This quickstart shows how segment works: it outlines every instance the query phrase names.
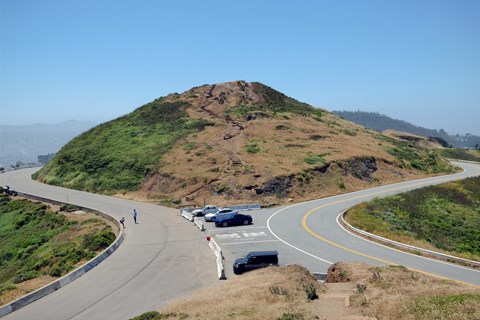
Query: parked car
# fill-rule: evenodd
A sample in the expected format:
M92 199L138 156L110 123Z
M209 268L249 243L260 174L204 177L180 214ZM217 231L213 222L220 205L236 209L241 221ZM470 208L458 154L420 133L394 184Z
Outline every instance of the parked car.
M205 221L210 222L215 221L218 215L220 215L230 213L236 213L230 208L221 208L223 209L219 209L217 212L211 213L209 213L204 216L205 220Z
M194 216L203 216L207 214L216 212L220 209L217 206L213 205L208 205L202 208L193 210L191 213Z
M250 252L243 258L236 259L233 265L233 270L234 274L241 274L253 270L270 266L278 266L278 251L256 251L254 252Z
M229 213L221 215L216 217L215 224L215 226L219 227L220 226L225 227L235 225L247 225L252 223L253 221L252 217L250 215L242 214L235 212L233 213Z

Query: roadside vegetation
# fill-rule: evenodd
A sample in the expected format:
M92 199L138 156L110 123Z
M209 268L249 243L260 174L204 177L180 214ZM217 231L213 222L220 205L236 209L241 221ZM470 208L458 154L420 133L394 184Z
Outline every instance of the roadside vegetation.
M478 150L459 149L457 148L447 148L445 149L440 149L440 151L441 155L447 158L461 160L480 162L480 151Z
M480 290L473 287L451 281L441 280L398 266L375 267L362 263L347 263L341 262L330 266L325 283L320 283L303 267L296 265L281 267L273 267L252 271L216 286L199 290L179 300L171 302L160 310L147 312L130 320L158 320L163 319L176 320L193 319L212 320L235 319L276 320L310 320L321 319L326 320L349 319L405 319L409 320L480 319ZM217 295L222 292L221 298Z
M109 246L115 239L110 226L92 214L66 214L54 212L46 204L25 200L13 199L9 196L2 194L0 198L0 304L3 304L53 280L64 275L82 263L94 257L97 252Z
M374 200L370 202L361 204L349 210L346 216L347 222L356 227L364 230L390 239L412 244L430 249L437 248L454 255L474 260L480 261L480 176L467 179L424 188L393 196Z
M387 147L386 151L396 158L398 166L402 168L415 169L428 174L453 173L454 169L441 155L437 149L428 149L422 148L413 142L406 141L402 141L383 135L377 137L390 143L392 146Z
M146 175L160 164L162 155L171 149L175 142L191 133L202 130L208 121L200 119L189 119L185 110L189 104L185 102L166 102L161 98L141 107L129 114L96 127L69 142L65 147L60 150L51 162L35 174L34 178L49 184L58 185L85 191L107 193L124 192L136 190L140 187L141 182Z

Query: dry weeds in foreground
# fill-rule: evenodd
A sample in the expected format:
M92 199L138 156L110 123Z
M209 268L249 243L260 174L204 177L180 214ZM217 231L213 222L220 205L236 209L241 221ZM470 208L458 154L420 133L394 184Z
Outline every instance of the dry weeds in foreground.
M452 281L439 279L398 266L375 267L362 263L336 263L330 269L328 275L327 282L347 281L356 284L366 284L366 291L357 290L350 298L351 305L360 309L362 314L379 319L431 320L436 319L463 319L476 320L480 319L480 288Z
M168 319L185 319L187 314L189 319L256 319L260 320L277 319L286 313L303 315L303 318L291 318L295 319L315 319L316 309L309 307L315 305L319 300L308 301L305 286L313 285L319 297L327 291L324 284L318 282L305 268L295 265L284 267L272 267L248 273L228 281L221 285L201 290L186 298L167 305L161 312L165 314L174 313L179 316Z
M480 289L450 281L441 280L397 266L375 267L362 263L337 263L331 267L325 284L318 282L305 268L295 265L284 267L273 267L248 273L217 286L201 290L188 297L171 303L161 310L158 319L216 319L301 320L320 319L324 320L343 319L355 320L366 319L419 319L423 320L440 319L462 319L475 320L480 319ZM312 284L320 298L311 301L307 299L305 287ZM341 297L346 297L350 305L344 303ZM362 283L365 287L356 285Z

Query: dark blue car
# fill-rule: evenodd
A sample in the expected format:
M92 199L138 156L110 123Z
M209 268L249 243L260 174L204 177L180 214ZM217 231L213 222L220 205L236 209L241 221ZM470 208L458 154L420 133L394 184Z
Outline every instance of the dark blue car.
M218 216L217 217L215 221L215 226L220 227L220 226L225 227L235 225L247 225L252 223L253 221L252 217L249 215L242 214L238 213L232 213L230 214L225 214Z

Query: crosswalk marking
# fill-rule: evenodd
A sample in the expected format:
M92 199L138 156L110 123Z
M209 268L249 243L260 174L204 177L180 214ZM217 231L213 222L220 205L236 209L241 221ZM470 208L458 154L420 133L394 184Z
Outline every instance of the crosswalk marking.
M228 233L226 234L218 234L214 236L221 239L237 238L241 238L241 236L237 233Z
M267 236L265 232L252 232L248 233L243 233L243 235L245 238L258 237L263 236Z

